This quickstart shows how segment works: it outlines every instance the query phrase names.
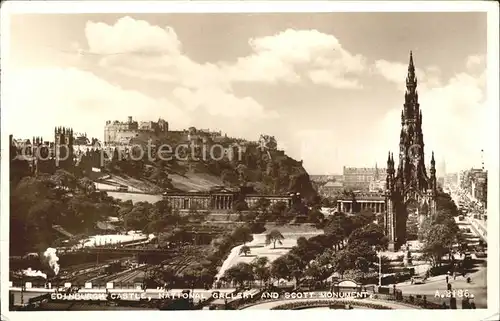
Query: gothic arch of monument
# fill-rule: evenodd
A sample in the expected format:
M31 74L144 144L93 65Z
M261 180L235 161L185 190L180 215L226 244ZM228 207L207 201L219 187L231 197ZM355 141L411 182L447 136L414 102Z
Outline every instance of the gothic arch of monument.
M389 239L389 250L396 250L407 241L408 224L421 224L426 215L435 215L436 207L436 175L434 153L432 153L431 166L428 176L425 164L424 144L422 128L422 112L418 103L417 80L411 51L406 82L405 102L401 114L401 126L399 150L399 161L396 169L393 153L389 152L387 163L386 196L387 209L385 219L386 234Z

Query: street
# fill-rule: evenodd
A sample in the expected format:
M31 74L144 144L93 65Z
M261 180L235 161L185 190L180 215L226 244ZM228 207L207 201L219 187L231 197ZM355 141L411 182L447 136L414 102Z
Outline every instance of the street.
M487 308L487 279L486 260L484 260L478 264L477 271L466 276L471 277L471 283L467 283L465 278L461 276L457 276L456 280L453 280L453 276L449 276L449 281L452 286L452 290L457 294L457 306L461 306L462 297L458 297L459 291L467 291L470 296L473 300L477 308ZM403 295L410 294L415 294L426 295L428 301L440 303L445 302L449 305L449 298L436 297L436 293L440 294L446 294L447 288L445 277L445 275L435 277L431 277L425 284L411 285L410 283L398 284L397 288L403 291Z

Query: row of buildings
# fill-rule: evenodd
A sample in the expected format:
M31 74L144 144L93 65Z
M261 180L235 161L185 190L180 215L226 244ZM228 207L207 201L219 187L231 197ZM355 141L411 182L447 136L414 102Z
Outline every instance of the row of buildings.
M320 193L326 196L332 196L337 199L337 211L351 213L367 210L377 213L383 214L385 233L389 241L389 250L397 250L411 238L416 237L414 227L420 225L426 217L435 215L438 184L445 184L446 171L444 161L440 163L440 180L436 175L436 164L433 152L430 165L425 164L424 139L422 127L423 117L418 100L417 81L412 53L410 53L403 108L401 112L401 127L399 145L396 160L392 152L388 153L387 168L378 168L377 164L372 168L360 168L344 167L342 177L336 177L319 188Z
M173 208L181 210L189 210L191 209L217 211L224 212L236 210L236 205L238 201L244 201L249 209L254 208L262 198L269 201L269 206L281 202L288 208L292 207L294 202L300 202L301 197L299 193L292 193L284 195L264 195L256 193L253 189L242 187L237 189L220 186L205 192L187 192L171 191L165 192L163 196Z
M488 172L484 168L478 169L470 168L472 169L461 171L458 178L460 189L467 193L472 200L478 202L485 210L487 207L487 198L488 176Z
M344 166L342 175L315 175L310 178L318 185L318 190L322 196L327 197L335 198L344 191L355 191L363 193L374 193L378 192L383 193L386 188L386 168L379 168L376 163L374 167L348 167ZM449 185L453 182L457 181L457 174L447 174L444 172L445 164L443 160L440 167L442 170L441 175L437 178L438 186L442 186Z
M27 160L34 173L42 172L51 173L58 168L70 169L76 166L102 168L106 160L111 160L117 150L121 156L129 155L138 145L143 146L148 142L155 142L159 140L165 142L173 142L171 148L161 148L162 160L177 157L181 160L186 160L190 157L194 159L237 160L249 149L259 149L263 151L277 150L277 143L275 137L267 135L261 135L257 141L230 138L221 132L191 127L187 130L175 131L169 131L169 125L165 120L138 122L130 116L126 122L114 121L107 121L104 127L104 141L87 137L86 133L75 133L72 128L60 127L54 128L54 140L45 140L41 137L34 137L30 139L19 139L10 137L11 154L17 155L18 159ZM152 151L148 151L146 155L156 154L158 146L151 144ZM176 149L180 144L182 148Z
M198 129L194 127L190 127L186 130L169 130L169 126L168 122L161 118L156 121L143 121L139 122L135 120L130 115L126 121L110 120L106 121L104 129L104 140L103 142L105 146L114 145L132 145L136 143L141 143L149 141L155 141L159 139L165 139L167 142L169 137L176 138L181 141L192 144L223 144L229 142L236 143L242 145L257 145L262 149L277 150L277 142L275 137L270 135L260 135L258 141L249 141L242 139L230 138L225 134L220 131L215 131L208 129Z
M72 170L77 166L81 168L90 170L93 167L102 167L102 161L101 144L99 140L95 138L88 138L86 134L82 133L74 133L71 128L61 127L54 128L54 140L50 141L44 140L43 137L34 137L31 139L15 139L11 134L9 137L9 142L11 159L14 163L24 161L29 165L29 169L33 174L42 173L53 173L58 169Z
M347 167L344 166L342 175L336 175L312 177L313 180L317 182L319 192L322 196L335 198L344 191L371 192L369 193L383 192L385 188L385 178L386 168L378 168L376 163L374 168L369 168Z

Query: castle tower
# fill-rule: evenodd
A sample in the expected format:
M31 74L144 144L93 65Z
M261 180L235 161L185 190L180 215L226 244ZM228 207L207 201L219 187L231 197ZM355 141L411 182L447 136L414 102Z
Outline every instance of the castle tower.
M55 164L57 168L68 170L72 170L74 163L74 143L73 130L70 128L58 127L60 128L55 128L54 135L55 133L54 142Z
M407 241L406 231L409 221L417 221L421 223L426 215L433 215L435 211L436 181L434 153L432 157L430 175L428 178L425 163L424 144L422 128L422 112L418 101L417 80L412 53L410 55L406 84L405 101L401 115L401 125L399 151L399 161L397 171L394 177L394 161L391 153L388 160L386 198L387 205L386 222L386 233L389 239L391 249L396 249Z

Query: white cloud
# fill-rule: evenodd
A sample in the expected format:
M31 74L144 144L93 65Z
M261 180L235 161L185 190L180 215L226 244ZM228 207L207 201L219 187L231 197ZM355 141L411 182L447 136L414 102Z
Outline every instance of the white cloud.
M182 106L189 110L204 108L209 114L230 117L249 117L260 118L277 117L276 112L266 110L256 101L247 97L239 97L233 92L228 75L221 67L210 63L199 64L182 53L182 47L174 30L169 27L162 28L152 25L145 21L138 21L128 17L120 18L113 26L102 23L88 22L86 26L86 34L90 52L104 54L99 65L130 76L170 83L177 88L172 93ZM130 54L111 55L107 53L122 53L129 52Z
M91 135L102 135L105 121L125 117L122 115L129 115L142 120L156 119L162 117L177 126L187 126L190 122L190 116L184 111L164 99L154 99L136 91L126 90L111 84L97 77L91 73L76 69L48 68L34 68L30 69L12 69L7 80L4 85L8 89L4 104L16 107L8 110L10 124L22 124L22 126L12 126L9 131L20 137L28 136L32 133L52 137L54 124L70 126L79 131L86 131Z
M137 21L127 16L117 21L113 26L102 23L87 22L86 34L91 52L106 54L120 52L134 53L130 55L109 55L103 59L102 65L134 76L176 83L186 87L196 88L208 86L221 88L232 93L230 84L234 82L284 83L296 83L306 79L315 83L341 88L360 88L355 77L365 69L365 59L359 55L353 55L344 49L333 35L324 34L316 30L298 30L288 29L275 35L250 39L248 43L252 52L247 56L238 58L234 61L223 61L212 64L208 63L201 64L192 60L184 54L175 31L169 27L162 28L143 21ZM324 71L319 75L318 70Z
M422 81L423 85L418 87L419 101L423 116L423 130L427 164L430 160L431 151L435 151L436 161L445 160L449 171L455 171L473 166L480 166L480 149L487 149L487 128L491 121L488 117L488 111L485 101L485 69L481 73L461 72L446 80L438 79L438 83L444 83L440 86L435 86L436 82L428 82ZM391 110L380 124L378 141L385 142L390 150L397 151L399 142L401 107L399 106ZM403 77L407 73L394 63ZM475 58L469 58L466 64L467 66L469 62Z
M397 85L399 90L405 90L406 88L405 80L408 72L408 63L392 62L385 60L377 60L374 64L372 72L373 72L383 77L387 80ZM438 67L434 66L429 66L423 70L419 68L415 68L415 72L420 89L428 87L440 86L440 71Z
M328 85L335 88L342 89L346 89L363 88L357 79L347 79L340 76L335 76L327 70L313 70L309 72L309 76L312 82L319 85L319 84Z
M193 90L180 87L173 90L173 94L178 99L190 110L195 111L199 108L204 108L211 116L228 116L227 111L232 110L230 116L240 119L251 118L255 116L263 118L277 118L278 114L274 111L268 112L258 103L251 97L238 98L224 91L213 88L199 89Z
M466 66L469 71L477 71L479 67L480 68L484 69L485 65L485 58L487 58L483 55L472 55L467 58Z
M335 88L356 88L360 87L356 80L348 78L357 75L365 70L365 59L359 55L353 55L344 49L333 35L328 35L315 30L298 30L288 29L275 35L250 39L249 44L252 49L253 53L246 57L239 58L236 63L225 63L224 68L232 81L244 81L267 82L274 83L279 81L295 83L303 79L302 73L314 83L328 85Z
M101 54L111 54L131 52L144 53L150 52L168 54L180 54L181 48L181 43L178 39L177 35L173 29L167 26L163 28L151 25L145 21L135 20L127 16L120 19L112 26L99 22L95 22L89 21L86 26L85 33L88 43L91 52Z

